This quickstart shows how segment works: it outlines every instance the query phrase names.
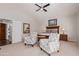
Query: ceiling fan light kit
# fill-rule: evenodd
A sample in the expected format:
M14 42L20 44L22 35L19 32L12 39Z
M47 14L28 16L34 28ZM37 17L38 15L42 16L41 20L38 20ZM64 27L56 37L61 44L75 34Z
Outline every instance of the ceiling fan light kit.
M45 8L50 5L49 3L43 6L41 6L37 4L34 4L39 7L36 11L36 12L40 10L42 10L46 12L48 11L45 9Z

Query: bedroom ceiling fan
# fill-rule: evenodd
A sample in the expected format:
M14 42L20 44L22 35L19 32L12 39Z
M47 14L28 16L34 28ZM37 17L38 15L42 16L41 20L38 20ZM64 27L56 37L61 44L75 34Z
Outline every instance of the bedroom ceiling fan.
M49 3L43 6L41 6L37 4L34 4L40 8L35 11L37 11L42 10L46 12L48 11L45 9L45 8L51 5Z

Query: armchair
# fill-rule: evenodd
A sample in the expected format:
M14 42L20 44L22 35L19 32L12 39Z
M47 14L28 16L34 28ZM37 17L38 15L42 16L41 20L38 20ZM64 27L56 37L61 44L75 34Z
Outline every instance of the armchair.
M37 33L35 32L31 32L33 33L29 33L31 34L25 37L24 38L24 42L25 46L27 44L29 44L33 46L37 41Z
M41 50L43 50L48 53L49 57L52 53L53 52L59 52L59 44L60 46L59 39L59 34L55 33L51 33L49 36L49 39L40 39L40 46Z

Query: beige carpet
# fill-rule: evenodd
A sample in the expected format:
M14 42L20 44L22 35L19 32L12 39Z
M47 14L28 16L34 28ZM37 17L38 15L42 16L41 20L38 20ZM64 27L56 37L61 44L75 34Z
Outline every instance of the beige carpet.
M47 56L47 54L45 52L41 51L39 47L36 45L33 47L28 46L24 46L24 44L22 43L15 43L17 44L12 44L4 46L1 46L2 49L0 51L0 55L5 56L5 55L8 56ZM79 47L76 43L72 42L61 41L60 50L60 52L58 53L52 53L52 56L79 56Z

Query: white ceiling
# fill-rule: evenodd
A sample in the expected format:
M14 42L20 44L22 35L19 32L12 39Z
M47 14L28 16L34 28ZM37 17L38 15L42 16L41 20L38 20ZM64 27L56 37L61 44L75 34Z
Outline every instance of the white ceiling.
M79 13L79 4L69 3L51 3L50 6L46 7L47 11L48 12L41 11L41 10L37 12L35 11L39 8L33 4L22 4L18 5L21 7L21 10L28 14L31 18L35 19L40 21L43 20L54 18L62 17L65 16L69 16L77 13L78 11ZM39 5L40 5L40 4L39 3Z
M74 3L51 3L50 6L46 7L47 11L48 12L41 11L41 10L37 12L34 10L37 10L39 8L32 3L20 3L16 4L0 4L0 7L2 7L6 6L6 8L9 7L7 8L12 7L23 13L25 13L30 17L34 18L35 19L42 19L46 17L51 17L49 18L53 17L64 16L72 15L78 12L79 12L79 4L77 3L78 4ZM39 5L40 5L40 4L39 3Z
M22 9L27 13L29 13L31 15L36 15L34 16L38 15L38 17L43 14L49 14L51 17L51 15L54 16L59 15L57 16L62 15L71 15L78 12L79 10L79 4L65 3L60 3L62 4L59 3L55 4L57 3L53 3L49 6L45 8L49 11L48 12L40 11L36 12L34 11L38 9L38 7L33 4L21 4Z

